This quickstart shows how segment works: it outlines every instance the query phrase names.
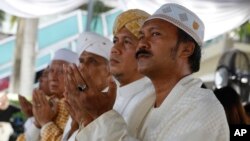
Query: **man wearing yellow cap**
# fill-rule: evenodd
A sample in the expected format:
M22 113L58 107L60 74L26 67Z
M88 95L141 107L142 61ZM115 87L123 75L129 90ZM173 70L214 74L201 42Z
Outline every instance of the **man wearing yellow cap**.
M102 113L97 116L94 121L86 125L84 136L79 137L78 140L105 141L120 141L124 140L129 141L199 141L229 141L229 130L224 110L222 106L211 90L201 88L201 80L193 78L191 74L198 71L201 57L201 49L204 33L204 25L197 15L188 9L180 5L174 4L166 4L161 7L151 16L146 20L141 29L139 36L139 43L135 57L138 63L138 70L143 74L150 78L155 88L156 98L153 105L149 110L147 115L139 129L139 135L135 139L131 134L123 118L116 112L107 108L100 103L104 107ZM97 112L90 108L86 108L90 114ZM86 107L92 103L85 101ZM92 99L86 96L89 101Z
M102 97L96 98L96 102L92 103L91 107L98 109L101 107L95 107L95 105L102 106L98 103L106 100L104 99L110 99L114 98L115 102L110 103L110 107L113 108L116 113L122 116L127 125L128 129L133 137L137 137L141 126L144 119L149 109L153 105L155 98L154 89L150 80L142 75L137 71L137 63L135 58L135 54L136 48L138 44L138 38L139 30L145 19L150 15L141 10L135 9L126 11L118 16L115 22L113 33L114 33L114 40L113 38L114 45L112 48L110 58L110 72L115 78L118 82L117 94L115 98L110 95L110 91L114 88L109 84L109 91L107 94L97 93ZM80 93L81 97L83 97L89 94L94 91L90 82L89 78L84 79L87 86L87 89ZM78 140L86 140L84 139L85 134L89 134L85 131L90 131L89 126L81 129L78 135ZM84 102L82 107L81 111L85 107ZM94 114L91 115L95 118L97 116ZM86 121L82 126L86 126ZM91 140L93 139L86 139Z

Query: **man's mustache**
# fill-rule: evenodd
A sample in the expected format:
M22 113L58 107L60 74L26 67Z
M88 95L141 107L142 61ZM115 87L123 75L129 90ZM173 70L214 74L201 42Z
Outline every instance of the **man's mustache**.
M136 52L135 57L137 60L140 54L142 54L148 56L152 56L152 53L151 52L146 50L147 49L141 48Z

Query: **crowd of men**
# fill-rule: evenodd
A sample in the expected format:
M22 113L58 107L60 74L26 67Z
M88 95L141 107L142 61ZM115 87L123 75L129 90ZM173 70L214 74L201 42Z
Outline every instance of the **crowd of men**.
M32 102L27 101L25 97L19 96L19 101L24 113L29 117L25 124L25 132L18 137L18 141L60 141L73 140L84 141L204 141L229 141L229 129L225 112L223 107L211 90L201 88L202 80L192 77L193 73L199 71L205 28L203 22L195 13L180 5L171 2L160 7L156 12L151 15L142 10L136 9L128 10L122 13L116 18L113 29L113 42L97 33L85 32L78 37L77 53L64 49L57 50L50 64L44 71L40 79L39 87L33 91Z

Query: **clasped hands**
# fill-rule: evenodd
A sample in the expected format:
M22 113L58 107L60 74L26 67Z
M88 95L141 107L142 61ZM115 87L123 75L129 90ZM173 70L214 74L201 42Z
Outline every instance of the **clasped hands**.
M64 65L64 74L65 90L64 95L66 100L65 102L72 118L81 126L85 126L95 119L97 118L104 113L112 109L115 101L116 95L116 85L111 76L109 79L109 81L108 85L109 89L108 92L101 92L97 90L95 85L92 79L94 78L89 75L88 69L84 68L81 71L81 73L75 64L72 64L68 66Z

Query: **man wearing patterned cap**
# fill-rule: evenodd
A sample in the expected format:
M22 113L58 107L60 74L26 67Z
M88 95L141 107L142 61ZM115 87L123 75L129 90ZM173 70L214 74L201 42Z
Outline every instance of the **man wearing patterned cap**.
M192 78L191 74L198 71L201 57L201 46L203 41L204 31L204 26L201 20L191 11L182 6L175 4L166 4L161 7L151 16L146 20L141 29L139 36L139 43L136 54L138 65L138 70L143 74L150 78L155 88L156 98L154 104L150 109L145 119L143 124L140 128L140 134L136 139L131 136L131 134L127 128L123 118L111 110L101 115L98 120L98 123L94 125L90 123L87 127L92 125L94 132L89 131L84 139L110 141L119 141L123 140L130 141L136 140L145 141L217 141L229 141L229 129L227 123L226 116L223 107L210 90L201 88L202 80ZM110 116L104 120L99 120L108 115Z
M110 89L113 89L112 84L109 85L109 91L105 96L101 93L95 93L95 97L96 101L95 101L90 104L93 110L100 110L102 105L106 106L105 101L111 99L115 100L115 105L114 102L108 103L110 110L113 106L113 111L119 115L123 117L132 136L134 137L138 136L139 129L148 111L149 107L152 106L155 99L154 90L153 86L150 80L142 75L137 71L137 63L134 57L137 45L138 45L138 35L140 27L143 23L146 18L148 18L149 14L141 10L135 9L126 11L118 16L115 22L113 33L114 33L114 40L113 38L114 45L112 48L110 58L110 71L111 73L119 83L117 90L116 100L110 93ZM84 128L82 128L77 136L78 140L96 140L94 139L84 139L88 131L92 131L91 125ZM91 89L91 83L89 83L89 79L85 78L88 88L82 92L81 96L87 96L93 92ZM95 114L91 114L95 119L99 116ZM89 124L98 124L96 120ZM105 118L109 118L108 114L106 117L101 119L105 122ZM84 100L82 108L86 106ZM89 123L85 122L82 126L85 126ZM101 113L100 111L96 111L97 114Z

